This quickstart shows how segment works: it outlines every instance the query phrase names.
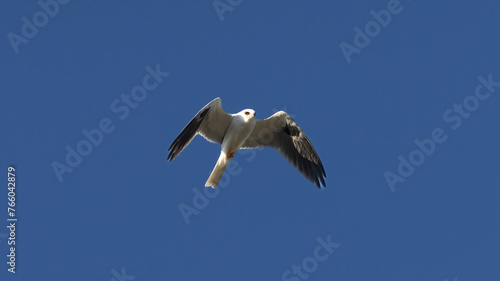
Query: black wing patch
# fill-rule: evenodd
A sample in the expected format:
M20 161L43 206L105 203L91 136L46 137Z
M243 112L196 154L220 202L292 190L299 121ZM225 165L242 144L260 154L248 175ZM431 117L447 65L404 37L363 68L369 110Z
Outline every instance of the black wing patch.
M291 117L287 116L285 123L282 130L283 133L282 138L283 138L282 145L285 145L280 149L283 156L311 182L315 184L319 189L322 186L326 186L325 180L326 174L322 163L318 155L310 141L300 128Z
M182 151L191 141L195 137L202 122L204 118L209 111L211 107L208 107L195 116L186 126L179 135L172 143L168 150L170 152L167 158L170 162L176 158Z

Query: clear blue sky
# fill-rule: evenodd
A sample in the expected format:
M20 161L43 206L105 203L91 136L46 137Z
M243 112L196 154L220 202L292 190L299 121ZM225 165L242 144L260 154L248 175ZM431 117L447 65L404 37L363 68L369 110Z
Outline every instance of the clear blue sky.
M500 280L500 211L499 134L500 118L500 37L498 33L500 5L497 1L328 1L218 1L185 1L59 1L42 0L48 13L35 1L5 1L1 2L0 79L2 87L0 103L1 163L3 188L0 193L0 280L9 280L181 280L384 280L389 281ZM219 155L220 147L198 136L172 163L167 163L168 147L196 112L215 97L221 97L224 109L232 113L251 107L261 119L283 109L293 116L317 149L327 173L327 188L320 191L272 149L256 150L254 154L236 154L234 172L216 196L203 200L204 185ZM7 168L11 163L17 168L16 274L7 273ZM183 217L180 206L195 212ZM88 156L76 158L77 149Z

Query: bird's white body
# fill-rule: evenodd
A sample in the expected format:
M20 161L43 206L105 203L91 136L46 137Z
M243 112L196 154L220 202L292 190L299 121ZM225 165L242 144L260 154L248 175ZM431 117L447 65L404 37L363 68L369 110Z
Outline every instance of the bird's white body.
M222 143L221 151L229 155L234 155L240 148L253 131L256 122L255 117L255 111L248 109L237 114L233 114L233 119L226 132L225 137ZM251 112L247 117L244 112Z
M255 117L255 112L249 108L236 114L232 114L233 118L228 128L221 145L221 152L218 160L212 172L205 185L206 186L211 186L215 187L219 182L223 175L225 170L229 164L230 161L241 147L253 131L256 122ZM246 116L245 113L251 113Z

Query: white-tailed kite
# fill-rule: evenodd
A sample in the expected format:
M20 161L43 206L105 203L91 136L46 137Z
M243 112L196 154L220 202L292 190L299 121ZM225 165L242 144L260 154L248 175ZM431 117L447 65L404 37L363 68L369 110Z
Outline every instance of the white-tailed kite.
M222 107L220 98L216 98L200 110L186 126L168 149L170 152L167 158L170 162L175 159L198 133L211 142L221 144L221 154L205 186L216 187L230 161L240 148L247 149L261 147L272 147L282 155L310 181L318 187L326 186L325 181L326 174L320 158L308 138L292 118L285 111L280 111L264 120L255 120L255 110L249 109L243 110L236 114L230 114L225 112Z

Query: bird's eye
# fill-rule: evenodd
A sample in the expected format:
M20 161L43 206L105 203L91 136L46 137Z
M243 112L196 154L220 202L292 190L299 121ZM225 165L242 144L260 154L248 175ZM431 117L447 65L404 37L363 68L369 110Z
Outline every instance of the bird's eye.
M247 112L245 112L245 115L249 115L250 114L247 110Z

